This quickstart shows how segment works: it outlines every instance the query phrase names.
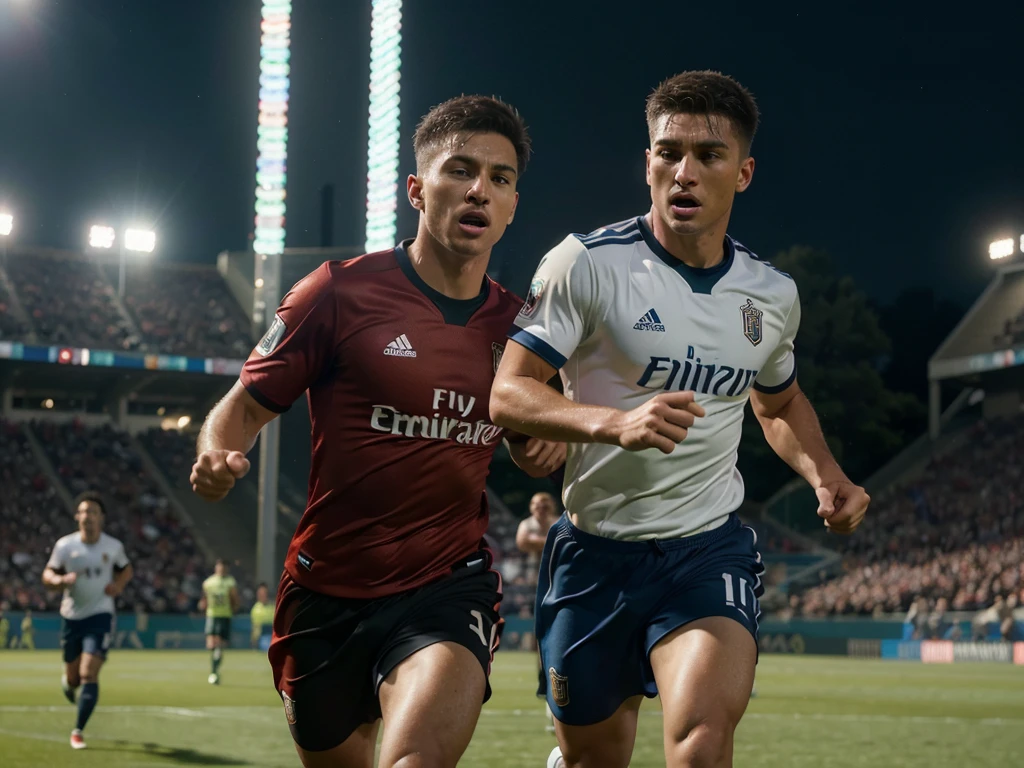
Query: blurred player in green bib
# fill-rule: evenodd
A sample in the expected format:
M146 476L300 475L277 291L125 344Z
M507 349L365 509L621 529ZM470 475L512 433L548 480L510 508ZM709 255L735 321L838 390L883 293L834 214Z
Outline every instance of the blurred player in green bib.
M272 634L274 614L274 603L269 601L269 590L266 583L260 583L256 589L257 599L250 612L251 626L251 643L253 648L265 651L269 650L269 645Z
M206 610L206 622L205 629L207 649L211 650L211 673L208 678L209 684L220 684L219 669L223 655L223 649L230 645L231 633L231 620L240 603L235 579L229 575L227 563L222 559L218 559L215 566L215 573L204 581L203 586L204 597L200 600L200 609Z

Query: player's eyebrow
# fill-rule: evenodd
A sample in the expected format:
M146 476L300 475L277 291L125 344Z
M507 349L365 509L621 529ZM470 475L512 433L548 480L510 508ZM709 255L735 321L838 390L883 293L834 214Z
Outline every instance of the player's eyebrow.
M465 155L453 155L449 157L447 162L460 162L469 165L478 167L480 163L478 159ZM517 168L504 163L498 163L491 166L492 170L499 172L509 173L513 175L517 175Z
M728 143L720 139L714 138L699 141L694 143L694 146L699 149L729 149ZM660 146L679 149L683 147L686 142L675 139L659 139L655 142L655 146Z

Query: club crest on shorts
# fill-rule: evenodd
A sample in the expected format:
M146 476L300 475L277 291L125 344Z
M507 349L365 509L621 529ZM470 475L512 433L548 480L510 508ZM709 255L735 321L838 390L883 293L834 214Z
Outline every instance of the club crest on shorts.
M530 317L535 313L545 286L545 280L542 278L535 278L532 282L525 302L519 313L521 317Z
M553 700L556 705L563 708L569 704L568 677L557 673L554 667L549 667L549 676Z
M256 348L256 352L260 355L265 357L274 351L284 336L287 330L284 322L279 315L275 314L273 321L260 341Z
M295 701L287 695L283 689L280 693L281 693L286 719L289 725L295 725L296 721Z
M761 343L762 339L762 326L763 312L757 308L752 304L752 300L748 299L746 303L740 307L743 320L743 332L747 339L755 346Z
M504 345L501 345L495 342L492 342L492 352L494 373L496 373L499 367L503 355Z

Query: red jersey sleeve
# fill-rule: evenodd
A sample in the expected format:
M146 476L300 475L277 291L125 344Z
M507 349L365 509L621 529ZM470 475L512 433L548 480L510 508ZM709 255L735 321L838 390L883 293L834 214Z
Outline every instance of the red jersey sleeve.
M283 299L269 328L244 365L240 375L241 383L253 398L264 407L277 413L283 413L333 365L338 327L338 305L330 266L326 263L296 284Z

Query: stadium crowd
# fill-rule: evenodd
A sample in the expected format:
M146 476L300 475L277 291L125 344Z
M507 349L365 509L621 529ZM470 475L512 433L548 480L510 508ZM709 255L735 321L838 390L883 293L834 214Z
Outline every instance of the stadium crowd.
M56 254L25 256L12 251L0 269L0 291L0 340L26 341L33 335L39 344L147 353L151 352L206 357L246 358L253 347L246 315L230 293L224 280L213 268L164 264L134 265L128 269L124 302L117 297L118 269L116 265L104 265L84 255ZM28 325L16 316L5 284L17 294L28 320Z
M944 614L946 610L980 612L1013 610L1024 597L1024 466L1019 459L1024 451L1024 417L984 421L974 426L959 448L933 460L922 475L910 483L891 489L875 501L863 527L852 538L832 541L844 548L844 574L792 597L789 610L796 615L813 617L835 615L873 615L913 611L909 620L921 623L923 615Z

